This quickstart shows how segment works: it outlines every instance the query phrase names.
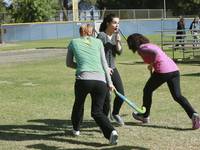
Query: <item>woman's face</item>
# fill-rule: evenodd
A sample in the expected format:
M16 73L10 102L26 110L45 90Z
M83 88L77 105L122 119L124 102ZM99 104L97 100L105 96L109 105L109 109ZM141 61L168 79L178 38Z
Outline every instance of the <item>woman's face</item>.
M108 23L107 26L107 30L110 32L115 33L113 32L118 32L119 26L119 18L115 17L116 18L113 18L112 22Z

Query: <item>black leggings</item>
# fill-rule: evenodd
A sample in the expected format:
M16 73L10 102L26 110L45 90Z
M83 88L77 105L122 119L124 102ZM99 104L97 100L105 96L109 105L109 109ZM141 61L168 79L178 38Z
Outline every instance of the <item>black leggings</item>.
M107 92L107 88L106 83L102 82L103 81L89 80L76 80L75 85L75 100L73 108L71 118L74 131L75 130L80 130L80 125L82 121L83 117L84 103L87 95L90 93L92 101L91 115L94 119L95 121L100 127L103 133L105 138L109 139L111 133L114 129L107 117L103 112L103 108L105 97Z
M174 71L176 72L166 73L161 74L159 73L153 73L147 82L143 90L143 106L147 107L146 108L146 112L144 115L144 117L148 117L150 114L150 110L152 102L152 93L160 86L164 83L167 82L169 89L174 100L179 103L186 112L191 119L194 112L195 114L195 111L190 104L187 99L183 96L182 97L180 86L180 75L179 71Z
M118 92L119 92L124 95L124 90L121 78L117 69L115 69L117 68L113 69L113 73L112 73L111 77L113 84ZM123 99L122 101L118 96L115 96L113 108L113 110L112 114L114 115L119 114L120 109L123 103ZM106 97L105 102L103 110L105 115L108 116L108 115L110 108L110 95L109 90L106 95Z

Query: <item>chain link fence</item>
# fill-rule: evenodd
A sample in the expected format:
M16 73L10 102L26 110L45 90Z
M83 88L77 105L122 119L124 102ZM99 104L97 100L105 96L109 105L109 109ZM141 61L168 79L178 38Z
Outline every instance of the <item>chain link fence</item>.
M118 10L79 10L79 19L80 21L87 20L85 21L92 20L100 20L106 15L111 13L115 14L121 18L119 19L150 19L159 18L163 18L163 9L120 9ZM73 21L73 15L72 10L65 11L61 10L58 10L54 16L55 17L50 18L49 21ZM8 13L2 13L4 12L0 13L0 23L14 23L14 21L15 20L11 19L11 15ZM171 17L170 12L168 12L168 17Z
M120 19L145 19L162 18L163 16L163 9L120 9L118 10L79 10L79 19L80 21L85 20L100 20L104 18L107 14L111 14L111 13L116 15L119 16ZM73 15L72 11L70 10L68 11L67 12L67 18L63 18L63 16L64 16L62 11L59 11L59 17L53 18L50 20L61 21L65 20L72 21Z
M120 19L157 19L164 18L164 10L162 9L128 9L110 10L96 10L92 9L90 10L79 10L78 15L79 13L79 21L99 20L103 19L105 15L112 13L118 16L119 16ZM49 19L48 22L55 21L73 21L73 14L72 10L65 11L61 10L58 10L54 15L54 16ZM15 23L10 14L9 13L1 12L0 13L0 23ZM173 14L174 10L167 10L166 13L166 17L169 18L175 18L179 16ZM195 14L191 15L182 15L186 18L192 18L198 15L199 14Z
M162 9L123 9L119 10L96 10L92 12L88 10L79 10L79 22L73 22L72 11L63 12L58 10L54 17L50 18L48 22L36 23L15 23L11 18L9 14L4 13L0 13L0 42L12 42L19 41L36 40L51 39L55 39L67 37L75 37L79 35L78 32L81 23L89 22L94 24L96 28L101 22L104 16L111 13L115 14L120 17L120 28L126 36L132 33L137 32L145 34L157 34L164 30L176 30L177 23L178 19L177 16L173 16L171 12L167 10L167 18L163 18L164 13ZM192 21L193 16L186 19L186 28L189 28L189 26ZM160 32L154 32L158 30Z

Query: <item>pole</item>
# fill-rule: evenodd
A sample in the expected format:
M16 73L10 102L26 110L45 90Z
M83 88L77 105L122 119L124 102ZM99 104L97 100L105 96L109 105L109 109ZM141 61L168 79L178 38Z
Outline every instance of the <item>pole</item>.
M2 43L3 45L3 28L1 24L0 25L0 45Z
M164 49L163 50L164 46L163 35L164 32L163 29L164 31L163 24L163 18L161 18L161 47L163 51Z
M166 0L163 1L164 5L163 3L164 7L163 5L164 11L164 17L166 20Z
M73 12L73 21L78 21L79 20L78 17L78 0L72 0L72 6L73 10L72 8Z

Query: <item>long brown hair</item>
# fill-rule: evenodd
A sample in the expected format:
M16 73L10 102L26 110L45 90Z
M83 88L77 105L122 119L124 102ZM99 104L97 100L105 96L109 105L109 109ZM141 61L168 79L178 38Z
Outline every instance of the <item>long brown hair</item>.
M100 32L105 32L105 31L107 28L107 24L109 24L114 20L112 19L117 18L119 17L114 14L109 14L105 17L104 17L103 21L100 26L99 31Z
M150 40L141 34L137 33L133 33L135 34L129 35L128 39L127 37L127 42L129 49L130 49L134 52L135 52L139 49L140 45L148 43L150 43Z

